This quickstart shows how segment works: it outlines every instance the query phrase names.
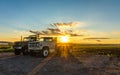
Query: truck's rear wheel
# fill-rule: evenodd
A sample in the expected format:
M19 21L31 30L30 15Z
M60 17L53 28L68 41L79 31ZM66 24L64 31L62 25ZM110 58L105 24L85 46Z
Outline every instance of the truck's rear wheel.
M15 50L14 53L16 55L20 55L21 52L19 50Z
M42 55L43 57L47 57L49 54L49 50L45 48L44 50L43 48Z

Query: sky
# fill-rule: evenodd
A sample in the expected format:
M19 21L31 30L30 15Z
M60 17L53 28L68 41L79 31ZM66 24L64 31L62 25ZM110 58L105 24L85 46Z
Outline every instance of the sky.
M72 37L74 38L73 40L74 42L80 40L80 43L92 43L90 42L97 43L115 43L120 44L120 0L0 0L0 40L5 41L13 41L20 40L20 36L27 36L31 34L29 31L29 30L40 31L46 30L47 28L51 27L50 24L57 23L70 23L70 22L79 24L77 27L73 25L71 28L73 28L74 33L78 33L80 35L84 35L82 36Z

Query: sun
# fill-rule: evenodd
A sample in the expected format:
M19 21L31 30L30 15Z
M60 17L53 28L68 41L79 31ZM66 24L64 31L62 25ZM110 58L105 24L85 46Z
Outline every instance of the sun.
M61 42L65 43L69 42L69 37L67 36L61 36L60 41Z

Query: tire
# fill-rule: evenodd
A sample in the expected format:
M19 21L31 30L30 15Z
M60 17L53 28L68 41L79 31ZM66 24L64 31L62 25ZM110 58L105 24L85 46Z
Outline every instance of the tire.
M20 50L15 50L14 53L16 55L20 55L21 54Z
M28 55L28 46L26 45L24 45L22 49L22 54L24 55Z
M23 55L28 55L28 53L27 49L26 49L22 51Z
M49 54L49 50L46 48L44 48L42 52L42 56L45 57L47 57Z

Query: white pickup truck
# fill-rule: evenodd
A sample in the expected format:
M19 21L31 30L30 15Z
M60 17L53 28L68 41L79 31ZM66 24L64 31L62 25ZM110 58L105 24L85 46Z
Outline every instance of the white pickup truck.
M39 54L43 56L44 57L46 57L50 54L48 53L54 52L56 48L57 38L55 37L42 37L37 41L35 41L29 42L28 46L28 50L30 53L31 54Z

